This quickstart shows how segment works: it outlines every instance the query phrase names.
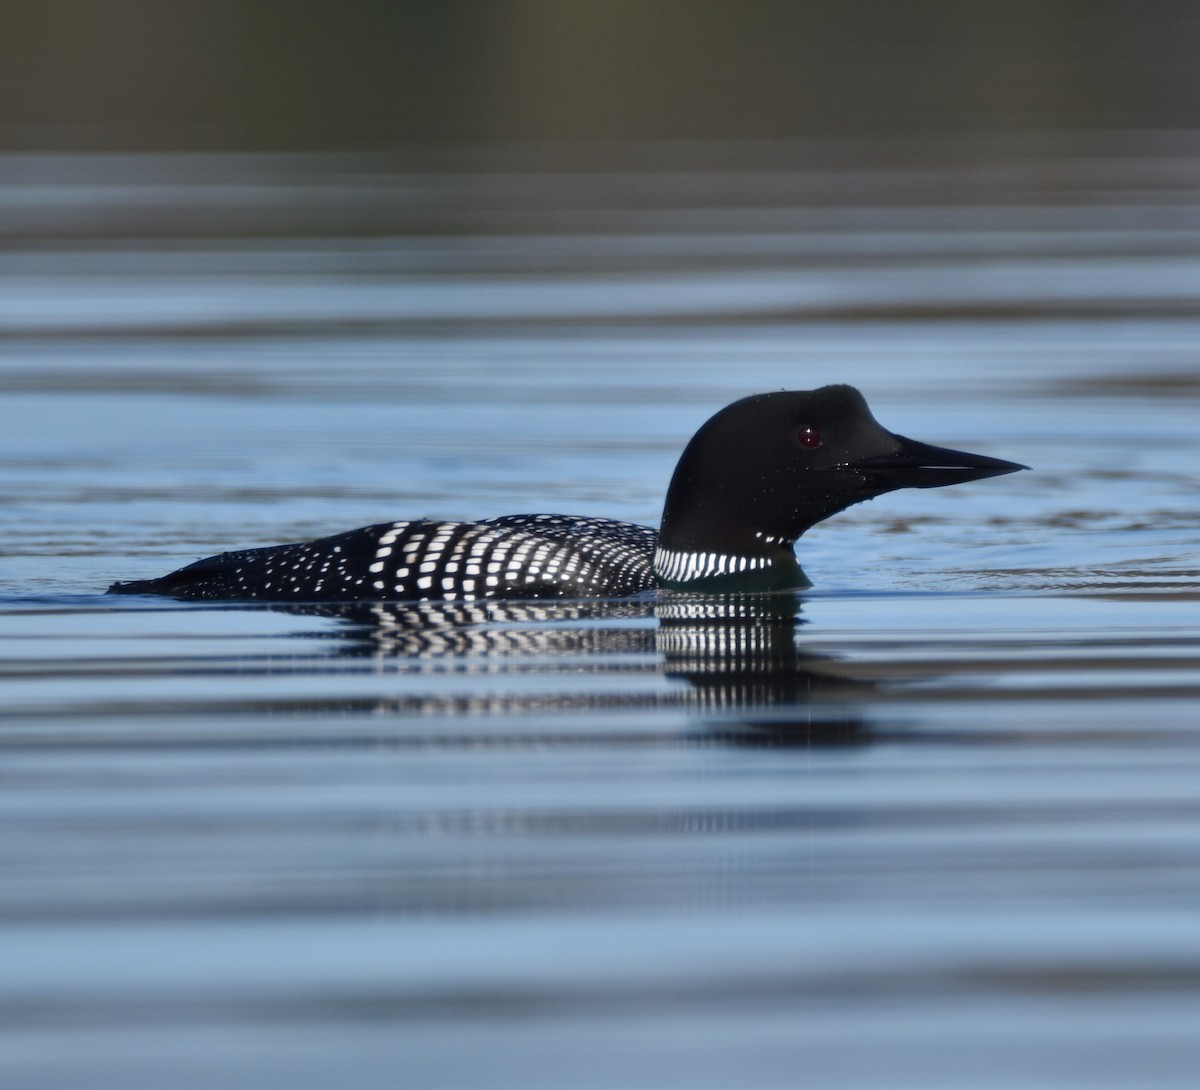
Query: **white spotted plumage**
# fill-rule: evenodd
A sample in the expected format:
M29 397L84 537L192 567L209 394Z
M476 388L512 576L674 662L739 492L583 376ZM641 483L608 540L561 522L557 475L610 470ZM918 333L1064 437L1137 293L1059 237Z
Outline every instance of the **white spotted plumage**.
M632 595L656 585L652 563L657 534L652 528L610 520L550 515L517 515L476 522L405 521L378 525L311 542L224 553L180 570L180 592L191 598L219 599L230 598L303 601L364 599L473 601L482 598L573 598Z

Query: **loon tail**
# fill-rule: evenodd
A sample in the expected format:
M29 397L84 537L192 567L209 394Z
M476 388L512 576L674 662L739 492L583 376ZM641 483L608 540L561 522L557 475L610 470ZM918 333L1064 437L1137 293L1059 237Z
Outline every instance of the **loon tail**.
M115 582L108 587L106 593L113 594L123 594L162 593L161 585L162 579L146 579L121 582Z
M206 575L210 574L212 569L201 562L196 563L160 578L115 582L108 587L106 594L150 594L171 596L185 593Z

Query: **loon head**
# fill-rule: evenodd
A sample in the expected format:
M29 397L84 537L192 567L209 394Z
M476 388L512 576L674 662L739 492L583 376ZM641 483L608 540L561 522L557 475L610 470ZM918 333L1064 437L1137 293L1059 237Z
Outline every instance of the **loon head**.
M811 526L856 503L905 487L937 488L1027 469L1020 464L919 443L888 431L874 419L861 393L849 385L831 385L812 391L777 392L750 396L725 407L703 425L684 449L665 499L656 571L663 584L694 589L760 589L807 584L790 551L797 538Z

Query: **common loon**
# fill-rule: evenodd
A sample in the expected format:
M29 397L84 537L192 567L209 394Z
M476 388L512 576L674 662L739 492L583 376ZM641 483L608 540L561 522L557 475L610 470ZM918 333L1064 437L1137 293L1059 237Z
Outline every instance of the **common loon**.
M1027 469L1013 462L931 446L889 432L874 420L861 393L849 385L830 385L813 391L764 393L735 401L708 420L687 444L669 485L660 530L614 520L546 514L510 515L472 523L423 519L381 523L309 542L228 552L198 561L161 578L114 583L109 592L158 594L191 600L345 601L625 597L654 588L705 593L753 593L809 586L793 554L794 543L807 528L856 503L902 487L940 487Z

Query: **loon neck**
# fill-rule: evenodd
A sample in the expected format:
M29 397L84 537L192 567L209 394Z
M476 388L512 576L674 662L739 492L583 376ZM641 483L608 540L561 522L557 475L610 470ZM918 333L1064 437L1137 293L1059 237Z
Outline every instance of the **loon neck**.
M720 414L694 435L681 456L667 490L653 567L655 579L661 587L709 593L747 593L810 587L792 552L796 540L812 522L804 489L796 490L794 471L783 457L753 459L743 450L748 444L741 421L735 420L731 434L727 414Z
M722 502L712 502L713 498L694 495L694 478L677 470L667 497L653 567L655 578L665 588L706 593L754 593L790 589L801 589L811 586L792 553L797 535L788 527L752 529L756 522L726 496L719 497Z

